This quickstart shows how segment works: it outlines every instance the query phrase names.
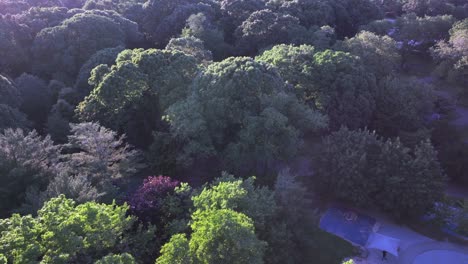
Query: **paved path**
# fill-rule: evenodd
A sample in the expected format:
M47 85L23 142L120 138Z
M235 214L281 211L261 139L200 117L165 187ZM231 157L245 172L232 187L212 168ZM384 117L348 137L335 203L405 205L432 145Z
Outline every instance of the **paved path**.
M451 243L446 242L430 241L431 242L426 242L415 244L402 251L399 257L398 262L400 264L413 264L416 257L426 252L437 250L444 250L453 251L468 255L468 249L464 247ZM457 264L461 263L453 263L448 258L446 263Z
M450 250L462 253L468 255L468 248L453 243L437 241L418 233L407 227L397 224L390 218L384 214L373 211L365 210L364 213L375 218L380 225L377 233L400 239L400 253L398 258L394 257L390 255L388 261L381 261L381 251L375 250L369 250L369 255L367 259L357 263L368 264L413 264L413 262L418 255L435 250ZM461 264L454 262L445 262L448 264Z

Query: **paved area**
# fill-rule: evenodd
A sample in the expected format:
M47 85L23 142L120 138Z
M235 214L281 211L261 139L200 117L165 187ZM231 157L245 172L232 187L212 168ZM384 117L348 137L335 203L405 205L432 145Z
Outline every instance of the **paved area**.
M439 263L448 264L468 264L468 248L448 242L442 242L434 240L418 233L405 226L401 226L395 223L386 216L375 212L367 211L363 213L376 218L380 226L377 231L378 233L400 239L401 241L399 258L395 257L389 254L387 256L387 260L382 260L382 251L372 249L368 251L368 256L363 259L355 258L356 264L440 264L435 262L438 259L447 260ZM428 263L427 259L435 260Z
M444 263L457 264L468 264L468 249L464 247L459 246L452 243L445 242L431 241L432 242L427 242L413 245L402 252L397 263L402 264L440 264ZM428 260L432 260L429 263Z

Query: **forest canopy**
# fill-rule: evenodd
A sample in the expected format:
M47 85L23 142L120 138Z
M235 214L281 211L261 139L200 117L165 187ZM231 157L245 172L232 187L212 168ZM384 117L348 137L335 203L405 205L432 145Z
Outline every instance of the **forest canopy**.
M343 204L352 208L373 210L386 214L391 221L413 223L442 210L440 205L454 199L446 189L468 187L468 2L460 0L46 0L0 0L0 217L0 263L162 263L198 264L297 263L339 263L360 253L350 242L320 230L319 221L329 204ZM457 230L463 230L466 220L458 215L444 219L457 219ZM454 208L465 214L463 202L455 202Z

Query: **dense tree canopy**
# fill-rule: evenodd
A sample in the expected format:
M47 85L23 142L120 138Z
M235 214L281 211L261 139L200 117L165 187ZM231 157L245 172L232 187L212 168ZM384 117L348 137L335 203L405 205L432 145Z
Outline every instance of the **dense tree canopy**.
M164 47L171 38L181 33L186 21L192 14L196 14L201 12L211 16L215 11L212 2L203 0L202 1L190 0L179 0L175 1L171 0L149 0L144 5L144 17L142 22L142 26L145 32L153 42L155 42L158 47Z
M454 185L468 185L468 131L466 113L468 69L468 3L464 0L12 0L0 0L0 217L0 263L162 263L205 264L254 263L289 264L313 262L317 264L339 263L359 254L351 244L320 229L319 220L328 202L336 202L360 209L374 209L402 221L416 219L432 214L447 200L444 196L446 173ZM452 214L460 232L466 232L464 214Z
M324 139L321 153L318 156L317 171L315 176L318 191L330 194L340 199L367 206L376 206L397 216L417 216L432 206L434 202L441 198L444 188L445 176L437 159L437 154L430 142L422 142L412 150L402 145L398 139L385 141L373 133L366 130L353 131L343 128Z
M340 49L349 52L360 57L365 62L365 66L371 71L375 73L376 78L380 79L388 75L393 74L398 70L401 62L401 57L395 40L387 36L379 36L367 31L362 31L352 38L348 38L336 46Z
M60 147L53 144L49 137L42 138L34 131L27 134L21 130L5 129L0 135L0 165L1 177L0 177L2 189L0 193L1 197L0 210L3 214L9 213L10 210L17 209L25 200L26 190L32 188L40 188L47 184L49 179L55 174L60 155Z
M71 83L80 68L93 54L101 49L138 42L141 37L139 33L137 24L120 16L119 14L108 11L89 11L87 12L79 13L70 18L65 20L59 25L55 27L47 28L38 33L32 50L34 55L34 71L41 75L48 76L52 76L56 79Z
M30 215L22 216L15 214L11 217L0 221L0 228L2 235L0 239L0 251L11 263L33 263L40 259L45 262L56 263L67 263L71 262L92 263L117 249L125 250L126 244L130 242L127 232L131 229L136 219L126 215L127 206L108 205L91 202L79 205L61 195L60 197L52 199L43 206L38 212L38 216L34 218ZM148 234L139 234L139 240L145 241L152 230L147 230ZM111 258L106 256L100 263L106 263L105 259Z
M225 169L240 170L239 164L244 164L245 169L263 173L274 161L287 159L296 154L304 133L317 131L326 127L326 118L298 101L286 88L283 81L274 68L267 64L256 62L249 58L230 58L218 63L211 64L203 73L196 78L193 84L193 93L185 100L172 106L168 112L171 129L175 135L186 142L179 160L184 163L191 162L196 158L217 157ZM275 131L274 135L265 131Z
M125 132L131 141L139 145L146 144L151 138L151 132L163 126L161 118L169 106L188 96L190 83L198 72L198 66L195 58L177 51L157 50L153 49L147 50L137 49L123 51L118 57L115 65L111 67L102 64L91 71L90 83L95 87L91 93L77 108L77 112L81 120L90 121L99 121L104 125L120 132Z
M379 82L376 97L376 110L373 118L371 127L377 130L380 135L390 137L401 136L405 132L415 132L426 127L428 118L433 112L435 98L432 87L423 83L416 79L407 79L403 78L387 77Z
M344 52L328 50L317 52L310 46L302 46L296 47L281 45L264 52L257 60L270 63L278 67L280 72L285 79L294 86L299 97L303 100L310 103L314 108L321 110L330 117L330 127L334 129L344 125L354 128L362 127L368 124L375 107L374 93L376 84L374 75L367 70L360 58Z
M445 77L451 82L460 84L462 87L468 85L468 19L465 19L454 24L450 32L450 39L447 41L440 40L435 46L432 51L433 57L440 63L437 70L440 76Z

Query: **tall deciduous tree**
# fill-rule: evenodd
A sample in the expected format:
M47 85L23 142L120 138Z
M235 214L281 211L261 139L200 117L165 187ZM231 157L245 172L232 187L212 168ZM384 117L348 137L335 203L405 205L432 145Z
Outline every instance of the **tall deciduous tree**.
M172 106L168 112L168 118L173 132L176 137L186 142L182 152L178 159L181 164L190 164L196 158L218 157L223 167L235 170L255 171L263 174L272 162L286 160L296 154L304 133L318 131L326 126L326 118L298 101L285 87L283 81L274 68L268 64L256 62L249 58L240 58L230 58L218 63L211 64L206 70L196 78L193 84L193 93L185 100Z
M139 146L148 146L152 139L152 131L164 129L165 123L161 118L165 113L166 109L177 101L185 99L190 91L189 86L199 70L199 66L195 58L180 52L172 51L151 49L147 50L138 49L124 51L118 56L115 66L109 67L105 65L100 65L91 71L90 83L95 86L90 95L78 106L77 111L80 119L84 121L98 121L102 124L119 132L124 133L128 136L130 142Z
M88 11L79 13L64 21L60 25L53 27L44 29L37 35L32 49L34 57L34 71L40 75L51 76L55 79L71 83L77 75L80 68L93 54L102 49L106 48L115 47L140 41L141 37L136 23L126 19L114 12L108 11Z
M0 194L1 198L0 209L0 213L4 215L17 208L25 201L26 191L29 188L44 188L56 173L56 166L59 162L60 152L60 147L53 144L49 137L43 138L38 135L36 131L26 133L21 130L7 129L0 134L0 172L1 189Z
M360 57L364 62L368 70L374 72L377 79L381 79L386 76L394 74L398 71L401 64L401 57L397 46L397 42L388 36L379 36L367 31L363 31L353 37L345 40L337 45L339 49Z
M78 262L83 263L91 263L113 252L125 252L127 246L137 246L129 240L129 234L135 222L136 218L127 215L127 205L119 206L112 204L100 204L93 202L77 205L72 199L66 199L64 195L49 200L37 213L37 217L28 216L22 216L15 214L9 218L0 220L0 230L3 234L0 238L0 254L4 255L10 263L34 263L39 259L45 262L56 263ZM138 232L140 245L147 246L154 230L152 228Z
M465 19L454 24L450 31L450 39L447 41L439 41L432 49L432 55L437 61L439 65L436 71L440 76L446 78L450 81L465 87L468 85L468 19Z
M265 52L255 60L269 62L278 67L280 74L294 87L298 97L313 107L322 111L329 116L331 129L338 129L342 124L352 128L363 127L368 125L375 107L374 95L376 84L374 75L366 69L362 60L358 57L344 52L328 50L317 52L313 47L304 45L298 47L279 45Z
M375 134L365 130L351 131L343 127L342 129L333 133L324 140L321 152L317 161L317 173L314 175L319 191L333 195L337 198L352 202L362 206L376 206L391 213L396 217L411 216L418 216L422 214L443 196L445 176L437 159L437 154L430 143L423 141L412 150L402 145L398 139L384 141Z

